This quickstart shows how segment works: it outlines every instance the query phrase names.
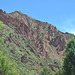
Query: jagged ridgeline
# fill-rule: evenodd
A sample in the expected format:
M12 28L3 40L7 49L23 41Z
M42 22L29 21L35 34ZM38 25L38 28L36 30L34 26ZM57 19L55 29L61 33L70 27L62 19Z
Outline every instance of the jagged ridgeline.
M16 68L20 71L21 75L39 75L40 70L44 68L44 66L46 66L52 69L52 71L56 71L56 69L59 69L61 67L62 57L64 54L65 45L68 40L72 37L74 37L74 35L69 33L63 33L58 30L57 29L57 28L52 25L47 23L48 22L43 22L33 19L30 17L18 11L13 12L8 14L7 13L2 11L1 9L0 12L0 21L4 23L5 24L4 31L0 31L0 37L4 37L4 43L3 41L2 46L6 49L2 52L6 52L5 53L8 59L9 57L10 59L10 61L14 61L16 65Z

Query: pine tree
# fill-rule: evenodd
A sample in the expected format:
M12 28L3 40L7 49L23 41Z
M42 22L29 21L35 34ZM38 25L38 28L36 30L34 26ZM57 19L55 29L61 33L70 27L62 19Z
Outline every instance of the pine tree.
M68 42L66 46L65 55L63 66L63 69L64 75L75 75L75 39L73 38L71 38Z
M59 71L54 74L57 75L75 75L75 38L71 38L67 43L66 46L64 60L62 66L62 67Z

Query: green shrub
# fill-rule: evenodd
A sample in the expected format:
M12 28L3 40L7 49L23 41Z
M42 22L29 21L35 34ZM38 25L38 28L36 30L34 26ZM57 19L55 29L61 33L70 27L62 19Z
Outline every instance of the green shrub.
M41 69L40 75L52 75L52 73L51 69L50 69L46 67L44 67L42 71Z

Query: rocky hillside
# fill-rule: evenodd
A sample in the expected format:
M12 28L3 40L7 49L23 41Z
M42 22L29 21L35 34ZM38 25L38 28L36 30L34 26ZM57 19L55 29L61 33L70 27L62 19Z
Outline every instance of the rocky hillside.
M26 69L23 69L25 70L27 69L28 70L35 70L35 74L36 72L38 75L38 71L44 67L44 66L48 66L49 67L54 71L55 71L54 68L58 68L58 69L60 68L60 64L62 61L62 56L64 55L64 51L66 43L71 37L74 37L74 35L69 33L65 33L61 32L55 27L51 24L49 24L46 22L42 22L34 19L18 11L13 12L8 14L4 11L2 10L0 10L0 21L1 21L6 25L4 31L5 32L1 35L5 37L3 46L8 50L8 54L10 54L10 58L13 58L11 59L16 61L16 63L17 63L23 68L25 67ZM31 67L32 66L34 67Z

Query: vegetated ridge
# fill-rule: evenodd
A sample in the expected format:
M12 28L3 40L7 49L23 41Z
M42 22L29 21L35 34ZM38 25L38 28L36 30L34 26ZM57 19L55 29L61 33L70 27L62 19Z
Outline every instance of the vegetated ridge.
M4 41L3 45L5 49L6 49L8 54L7 53L7 57L10 57L12 62L14 60L18 66L17 66L20 70L22 73L22 75L26 74L27 72L28 74L28 70L31 74L31 72L37 75L38 73L39 75L39 71L45 66L48 66L50 68L54 71L56 70L54 69L58 69L62 66L60 66L62 61L62 56L64 55L64 51L66 43L71 37L74 37L74 35L69 33L65 33L61 32L55 27L51 24L49 24L46 22L42 22L34 19L24 14L19 11L16 11L8 14L4 11L3 13L3 10L0 10L0 21L2 21L5 25L4 31L3 33L2 31L0 36L3 36L4 37Z

